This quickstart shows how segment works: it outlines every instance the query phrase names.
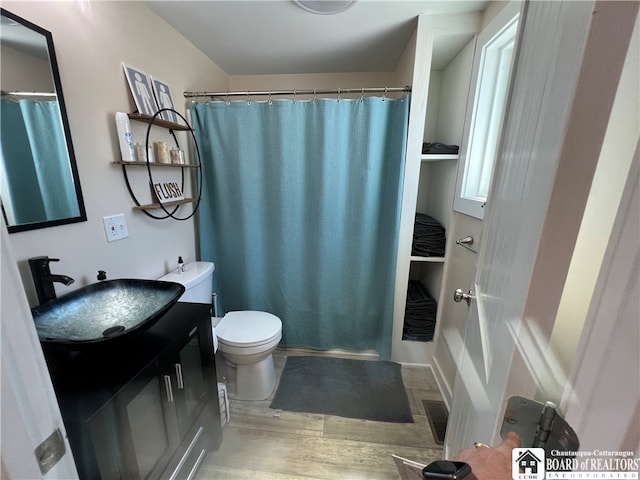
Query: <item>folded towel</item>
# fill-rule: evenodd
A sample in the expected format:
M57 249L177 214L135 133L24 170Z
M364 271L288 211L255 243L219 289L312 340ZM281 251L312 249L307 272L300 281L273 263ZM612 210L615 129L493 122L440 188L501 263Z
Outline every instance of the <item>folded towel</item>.
M430 216L422 213L416 213L415 218L415 223L413 236L412 255L423 256L444 256L446 241L445 229L437 220Z
M457 154L459 150L459 146L455 145L448 145L441 143L434 142L436 143L423 143L422 150L422 154Z
M434 334L434 328L430 330L420 329L404 328L403 333L402 340L408 340L424 342L432 341Z
M403 340L423 341L424 342L433 340L436 322L437 304L435 300L421 282L414 280L410 280L408 286L405 314L403 329Z

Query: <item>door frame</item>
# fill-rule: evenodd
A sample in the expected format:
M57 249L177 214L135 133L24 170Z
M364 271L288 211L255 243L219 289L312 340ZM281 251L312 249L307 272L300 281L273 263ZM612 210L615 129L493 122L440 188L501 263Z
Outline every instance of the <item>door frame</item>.
M566 412L566 419L581 437L581 448L587 450L640 451L640 377L638 373L640 358L637 342L640 337L640 301L637 296L640 286L640 217L637 212L640 205L640 142L639 138L627 181L597 282L594 297L589 310L573 367L560 404L560 410ZM592 411L598 411L599 415L593 415Z

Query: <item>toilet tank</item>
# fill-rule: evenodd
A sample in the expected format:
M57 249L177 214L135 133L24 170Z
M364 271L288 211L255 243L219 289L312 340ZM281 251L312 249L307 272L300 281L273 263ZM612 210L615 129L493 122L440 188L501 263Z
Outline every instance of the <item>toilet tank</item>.
M179 273L175 270L161 277L159 280L179 283L185 286L185 292L178 301L184 302L212 304L212 279L214 268L214 263L208 262L198 261L184 264L184 273Z

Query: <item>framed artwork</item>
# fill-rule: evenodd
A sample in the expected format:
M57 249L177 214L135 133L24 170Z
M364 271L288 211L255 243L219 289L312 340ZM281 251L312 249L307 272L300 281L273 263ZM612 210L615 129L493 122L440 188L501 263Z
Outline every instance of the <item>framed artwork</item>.
M137 109L140 114L153 116L158 110L158 108L153 93L152 83L149 76L138 68L123 63L123 66L128 83L136 105Z
M152 83L156 101L160 109L168 108L176 110L171 93L169 85L154 77L152 79ZM178 117L174 112L166 111L161 113L161 117L165 120L175 123L178 123Z

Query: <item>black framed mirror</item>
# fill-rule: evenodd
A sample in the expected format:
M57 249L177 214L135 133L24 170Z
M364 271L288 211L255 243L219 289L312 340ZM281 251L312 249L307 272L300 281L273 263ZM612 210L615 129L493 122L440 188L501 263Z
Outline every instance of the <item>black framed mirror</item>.
M0 9L0 55L2 59L0 74L1 105L0 121L0 187L3 215L10 233L80 222L87 220L71 137L52 36L50 32L4 9Z

